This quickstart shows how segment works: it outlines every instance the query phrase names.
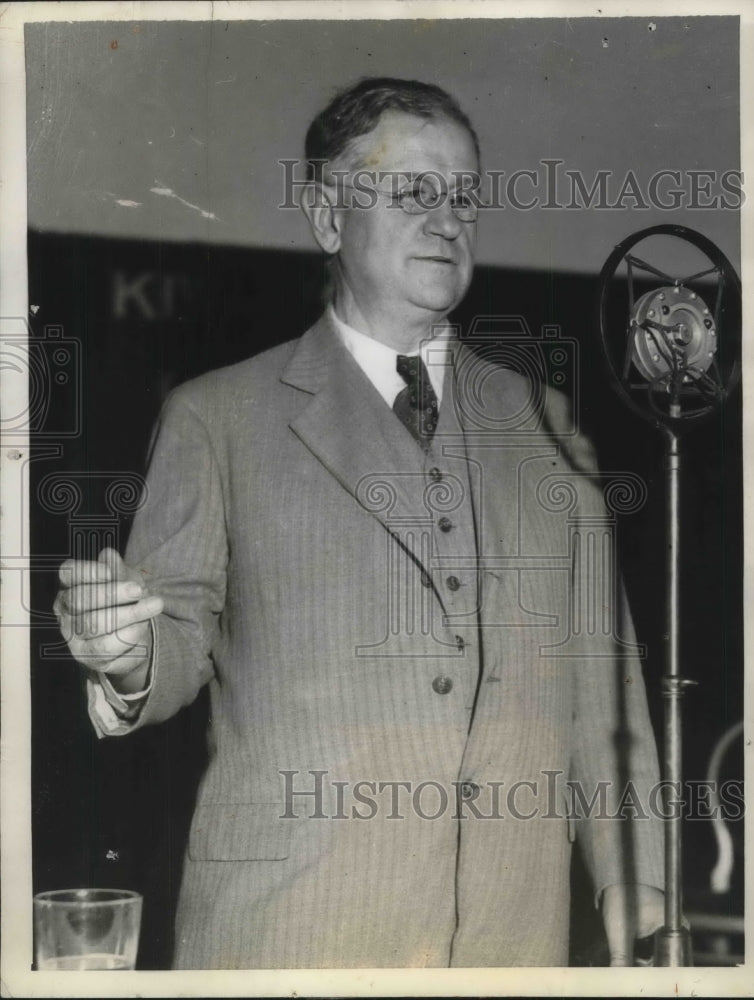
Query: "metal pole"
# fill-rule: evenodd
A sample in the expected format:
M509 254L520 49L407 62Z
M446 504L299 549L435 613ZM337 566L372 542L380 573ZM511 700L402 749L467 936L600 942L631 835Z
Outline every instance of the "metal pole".
M655 935L655 964L659 966L687 966L692 965L690 935L682 923L682 815L679 809L668 801L668 788L678 804L681 797L682 781L682 727L681 702L685 689L691 682L681 677L680 666L680 487L681 460L678 436L666 428L668 447L666 457L666 617L667 624L665 672L661 683L665 706L664 750L664 778L666 782L666 802L665 839L665 924Z

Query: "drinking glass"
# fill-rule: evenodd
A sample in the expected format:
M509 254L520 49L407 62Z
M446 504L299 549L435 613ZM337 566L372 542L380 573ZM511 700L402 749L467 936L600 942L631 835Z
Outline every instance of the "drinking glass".
M143 897L133 890L82 888L43 892L33 896L36 964L39 971L130 970L135 968Z

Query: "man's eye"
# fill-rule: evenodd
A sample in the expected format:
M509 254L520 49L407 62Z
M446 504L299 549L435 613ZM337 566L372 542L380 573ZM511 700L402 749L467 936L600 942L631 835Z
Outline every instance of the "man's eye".
M403 199L423 209L429 209L435 207L438 203L440 199L440 194L432 184L426 181L418 181L406 189L402 194Z
M453 208L466 209L471 208L474 204L473 200L469 192L461 190L455 193L451 197L451 207Z

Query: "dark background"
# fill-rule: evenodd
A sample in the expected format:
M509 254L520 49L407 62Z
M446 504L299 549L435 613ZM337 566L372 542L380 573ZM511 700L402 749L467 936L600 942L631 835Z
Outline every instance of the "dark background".
M238 360L300 334L321 312L322 262L315 254L209 245L91 237L32 231L28 238L32 344L52 374L49 407L38 418L31 463L33 576L32 587L33 874L35 891L80 885L132 887L145 893L140 968L166 968L170 963L173 910L195 790L204 763L205 697L169 722L125 739L97 740L88 721L81 672L60 650L60 637L49 611L56 591L56 565L70 553L74 535L96 552L105 539L124 547L129 525L128 513L108 517L106 487L122 472L143 472L150 430L164 396L173 385L213 367ZM580 418L595 439L603 469L634 471L649 487L645 507L620 521L618 542L639 637L648 646L645 673L653 721L661 734L662 707L659 686L663 649L664 565L662 447L660 435L615 399L602 366L594 320L597 277L584 274L488 267L478 268L473 285L456 318L465 327L478 315L521 315L536 337L544 324L559 324L563 337L577 341ZM714 742L742 716L742 547L740 395L735 395L723 412L692 431L684 441L682 657L684 674L700 683L685 699L684 774L702 780ZM743 913L742 823L732 824L737 851L734 890L714 899L707 888L716 853L709 821L685 822L684 879L688 908ZM577 857L573 874L573 964L596 964L605 959L590 890ZM78 507L56 508L38 492L46 475L68 472L82 490ZM743 777L740 740L727 757L722 778ZM63 445L61 455L48 458L43 451L53 441ZM65 339L75 341L66 359L56 352ZM78 404L84 420L75 427Z

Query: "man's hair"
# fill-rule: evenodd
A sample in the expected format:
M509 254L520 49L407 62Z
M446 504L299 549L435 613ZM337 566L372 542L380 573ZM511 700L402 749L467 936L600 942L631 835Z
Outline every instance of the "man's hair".
M438 86L414 80L368 77L339 92L311 123L306 135L305 152L307 163L307 175L310 180L322 180L324 161L333 161L344 152L353 140L372 131L386 111L398 111L428 119L448 119L462 126L472 138L478 162L480 158L478 137L468 117L453 97Z

